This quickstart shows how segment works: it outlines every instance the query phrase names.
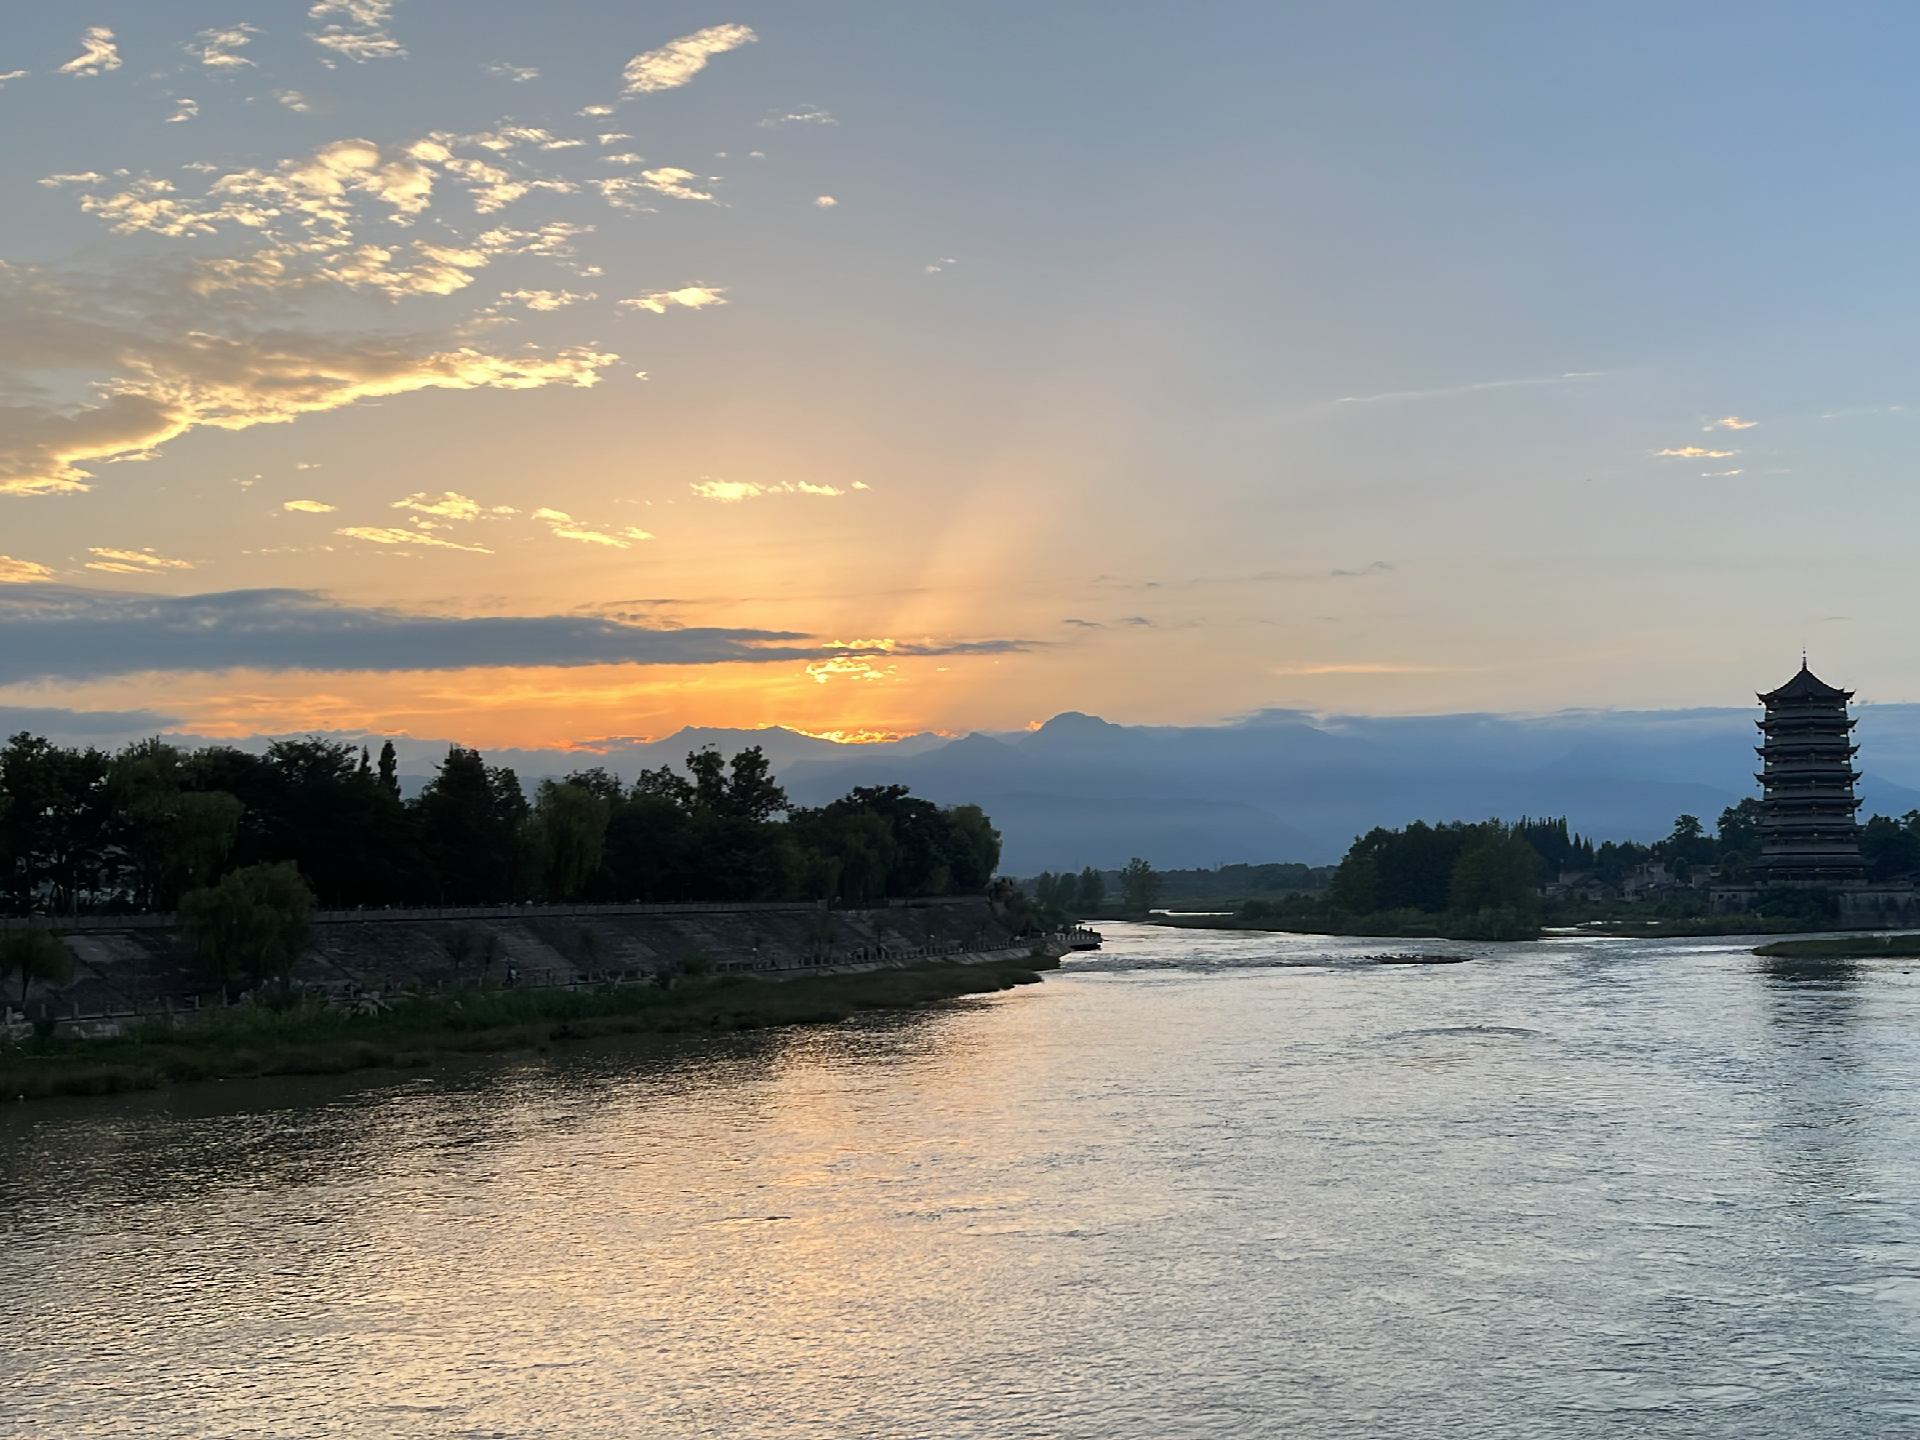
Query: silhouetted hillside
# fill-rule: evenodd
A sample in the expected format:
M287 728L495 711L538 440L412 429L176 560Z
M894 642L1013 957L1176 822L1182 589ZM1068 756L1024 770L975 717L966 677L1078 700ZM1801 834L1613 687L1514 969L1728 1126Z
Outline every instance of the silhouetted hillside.
M687 729L655 742L611 742L575 750L489 750L490 761L513 766L527 783L597 764L630 781L641 769L681 763L689 749L762 747L796 801L818 805L856 785L900 783L943 804L980 803L1005 835L1005 868L1013 873L1118 866L1138 854L1167 869L1247 861L1334 862L1358 833L1412 822L1564 814L1576 830L1598 839L1650 841L1668 833L1677 814L1692 813L1711 825L1721 809L1758 791L1752 779L1755 710L1730 708L1685 711L1358 717L1272 711L1220 726L1126 726L1070 711L1035 730L948 737L925 733L890 743L851 746L782 729ZM1920 809L1920 705L1859 707L1863 815ZM444 740L397 740L403 777L429 774L447 750ZM59 734L58 714L34 711L35 720Z

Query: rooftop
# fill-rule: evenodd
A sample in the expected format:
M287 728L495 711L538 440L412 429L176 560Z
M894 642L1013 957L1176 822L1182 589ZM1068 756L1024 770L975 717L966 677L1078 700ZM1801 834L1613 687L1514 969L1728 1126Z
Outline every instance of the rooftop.
M1794 677L1774 691L1759 695L1760 702L1769 706L1784 703L1816 701L1845 703L1852 698L1853 692L1828 685L1812 674L1803 657L1802 667Z

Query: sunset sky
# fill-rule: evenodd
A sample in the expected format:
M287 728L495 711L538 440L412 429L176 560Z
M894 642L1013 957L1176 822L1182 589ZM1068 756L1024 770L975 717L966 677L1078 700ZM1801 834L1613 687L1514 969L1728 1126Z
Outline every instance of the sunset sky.
M361 729L540 747L700 726L782 724L835 735L1017 727L1072 708L1127 722L1201 723L1271 706L1360 713L1737 705L1812 652L1817 669L1875 701L1920 701L1920 611L1910 601L1920 432L1919 13L1907 5L1272 3L609 3L605 0L125 0L12 9L0 54L0 706L153 711L200 735Z

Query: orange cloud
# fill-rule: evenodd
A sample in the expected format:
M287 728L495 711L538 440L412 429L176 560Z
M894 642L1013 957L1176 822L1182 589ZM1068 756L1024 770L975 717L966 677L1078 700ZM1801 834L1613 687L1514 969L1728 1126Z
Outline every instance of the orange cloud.
M27 583L51 578L53 571L48 567L35 562L16 559L0 553L0 583L8 584Z
M104 709L124 708L130 695L180 718L179 731L213 737L337 730L442 738L485 747L566 748L594 735L662 737L687 724L742 728L779 724L813 734L882 737L939 728L927 711L928 698L909 675L888 686L816 683L801 665L632 666L494 668L453 672L342 673L233 671L212 675L153 674L79 685L8 687L9 703L41 703Z

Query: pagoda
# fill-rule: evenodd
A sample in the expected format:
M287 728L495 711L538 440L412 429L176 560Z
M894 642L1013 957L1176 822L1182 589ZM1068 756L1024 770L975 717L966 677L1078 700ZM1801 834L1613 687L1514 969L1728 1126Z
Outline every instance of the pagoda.
M1775 691L1757 696L1766 709L1764 718L1756 722L1765 740L1757 749L1764 766L1757 778L1764 788L1759 827L1761 848L1751 874L1759 884L1807 887L1856 886L1864 882L1866 866L1860 852L1854 783L1861 777L1851 764L1858 749L1850 741L1854 723L1846 708L1854 693L1825 684L1810 672L1804 660L1799 673Z

